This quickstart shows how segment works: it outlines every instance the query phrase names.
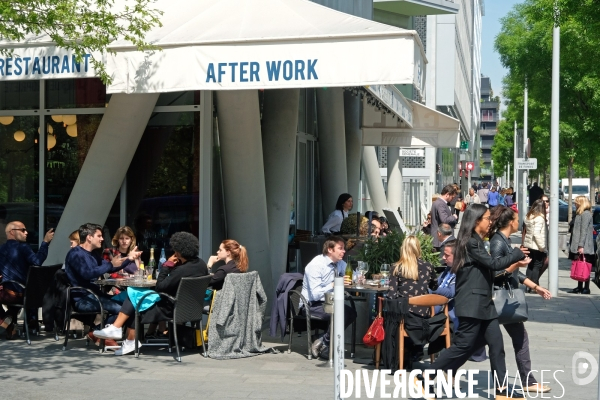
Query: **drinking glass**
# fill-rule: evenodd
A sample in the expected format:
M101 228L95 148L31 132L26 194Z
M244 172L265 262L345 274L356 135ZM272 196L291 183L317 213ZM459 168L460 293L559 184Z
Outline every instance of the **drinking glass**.
M389 280L390 264L381 264L380 271L382 277L381 282L382 286L387 287L389 284Z
M139 269L134 272L134 282L137 283L141 283L143 282L144 274L144 270Z
M365 281L365 276L368 270L368 262L358 261L358 275L356 285L357 288L361 288L365 287L363 286Z
M154 268L147 266L145 267L146 275L147 280L152 280L152 276Z

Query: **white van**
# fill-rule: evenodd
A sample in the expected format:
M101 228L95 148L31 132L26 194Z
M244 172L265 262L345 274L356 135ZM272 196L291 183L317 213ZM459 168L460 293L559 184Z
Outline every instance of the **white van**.
M590 199L590 178L572 178L572 187L573 185L572 191L573 199L579 196L585 196ZM564 200L569 202L569 182L566 178L561 181L562 186L562 190L564 194Z

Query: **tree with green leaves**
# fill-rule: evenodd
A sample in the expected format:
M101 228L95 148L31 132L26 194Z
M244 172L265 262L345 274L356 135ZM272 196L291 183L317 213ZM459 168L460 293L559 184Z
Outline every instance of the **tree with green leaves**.
M595 165L599 147L600 129L600 75L596 63L600 54L600 17L597 12L597 0L527 0L517 5L502 21L502 28L494 43L503 64L510 71L503 81L504 95L508 100L508 107L505 116L510 126L516 121L523 121L523 89L526 82L529 95L529 137L532 143L532 157L538 158L538 171L546 174L549 166L549 139L552 75L552 31L556 15L554 7L557 2L561 29L560 94L560 162L567 167L569 178L574 170L586 165L593 187L595 178ZM504 131L499 147L494 154L498 157L505 157L510 137Z
M59 47L72 50L80 63L86 54L92 54L91 63L100 78L107 84L110 80L103 62L92 55L95 53L105 53L109 44L118 39L125 39L136 45L140 51L156 48L145 41L145 33L153 28L161 25L159 19L161 12L152 8L153 0L0 0L0 36L4 41L19 42L31 37L47 35ZM0 51L4 56L12 53L11 48L3 47Z

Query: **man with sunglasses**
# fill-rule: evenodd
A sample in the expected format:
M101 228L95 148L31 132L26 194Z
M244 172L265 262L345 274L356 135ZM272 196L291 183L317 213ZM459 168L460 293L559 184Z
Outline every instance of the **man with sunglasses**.
M0 248L0 272L2 276L2 281L6 281L13 280L25 285L29 268L32 265L42 265L48 254L48 247L54 235L54 231L52 228L46 233L37 253L34 253L27 241L28 232L24 224L19 221L13 221L8 223L5 229L7 240ZM19 308L9 305L22 302L23 290L19 285L9 283L0 285L0 304L4 304L8 306L8 313L0 306L0 335L6 330L6 338L11 339L15 338L13 330ZM34 316L37 315L37 310L28 311L28 315ZM35 323L29 326L35 327L36 323L31 321Z

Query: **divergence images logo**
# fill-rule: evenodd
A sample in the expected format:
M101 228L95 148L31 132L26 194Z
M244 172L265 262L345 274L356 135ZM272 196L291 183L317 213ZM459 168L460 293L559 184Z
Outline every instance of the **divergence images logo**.
M575 353L572 359L572 375L574 383L581 386L590 384L594 380L598 374L599 369L597 360L589 353L580 351ZM584 377L587 372L589 374Z

